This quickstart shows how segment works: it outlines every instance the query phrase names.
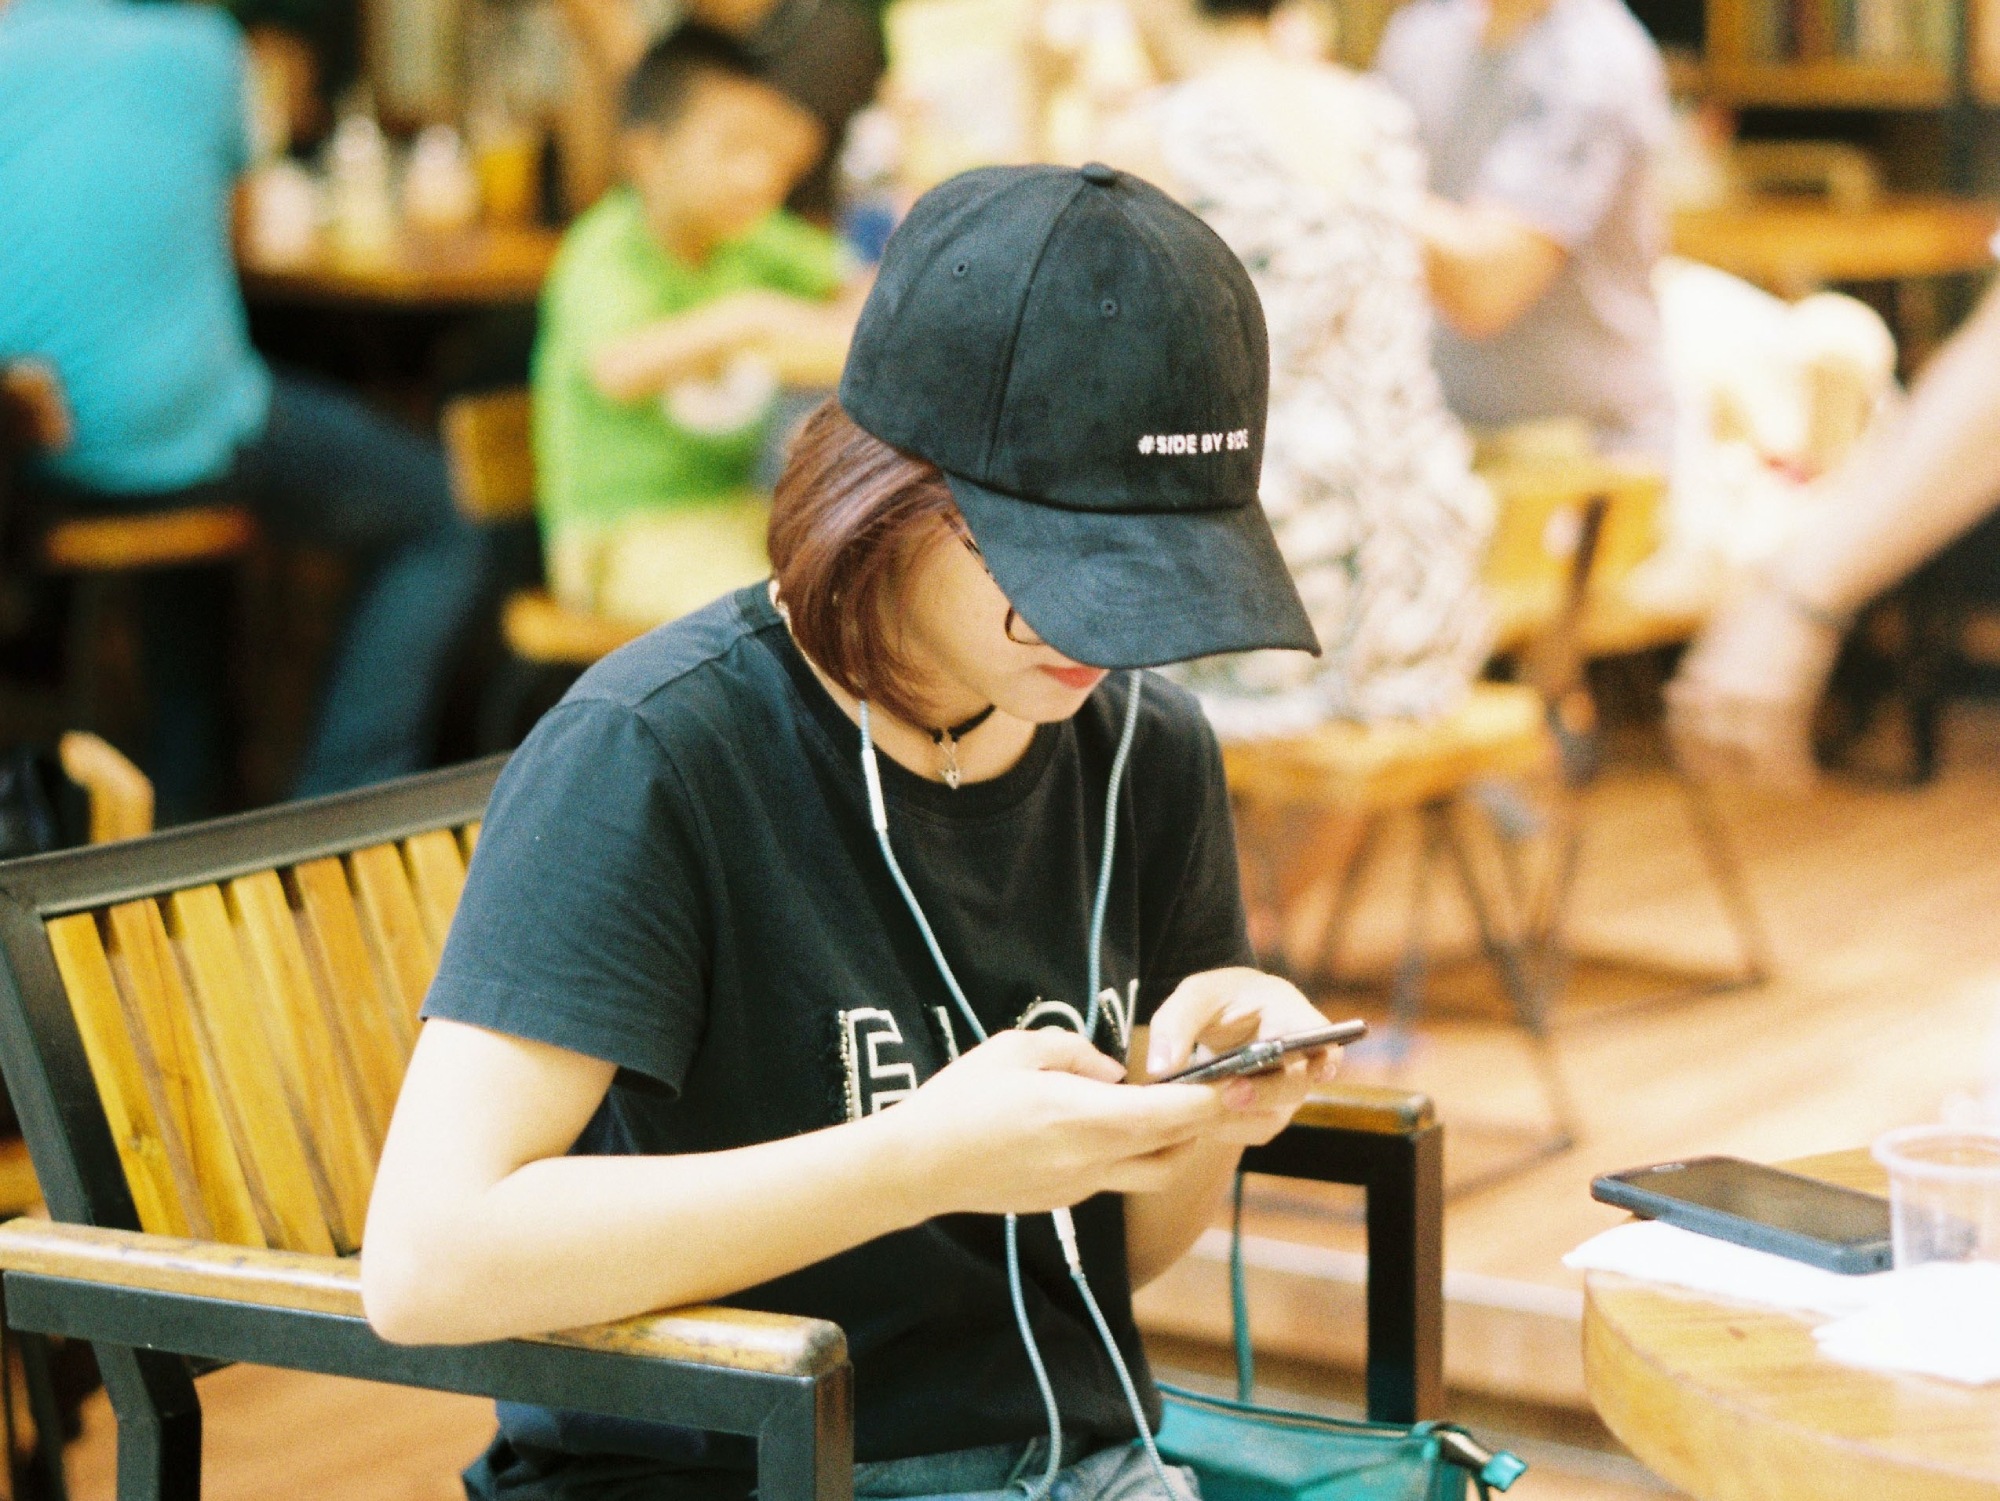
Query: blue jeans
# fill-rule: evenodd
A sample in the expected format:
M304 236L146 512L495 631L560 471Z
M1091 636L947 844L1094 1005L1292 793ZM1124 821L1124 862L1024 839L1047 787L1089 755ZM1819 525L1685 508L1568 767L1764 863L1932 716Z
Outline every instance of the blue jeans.
M1044 1472L1048 1450L1046 1438L1027 1442L855 1465L854 1492L857 1501L1022 1501ZM1056 1473L1047 1501L1201 1501L1198 1483L1191 1470L1170 1464L1164 1467L1174 1494L1164 1497L1143 1446L1137 1440L1106 1448L1069 1463Z
M477 605L482 583L485 538L457 514L450 497L443 450L436 441L386 419L340 386L296 373L276 372L265 430L242 450L234 485L273 538L338 550L354 565L355 587L292 794L310 796L358 787L421 769L429 763L453 651ZM227 607L209 570L183 569L149 573L142 582L144 671L154 706L148 761L166 821L214 811L226 756Z
M743 1495L749 1475L715 1470L662 1474L657 1460L623 1459L607 1454L566 1454L503 1436L464 1473L467 1495L479 1501L735 1501ZM1022 1501L1043 1473L1048 1448L1046 1438L854 1466L855 1501ZM1056 1476L1047 1501L1201 1501L1193 1472L1178 1466L1165 1467L1175 1494L1164 1499L1142 1446L1135 1439L1072 1460ZM738 1461L747 1463L749 1455L738 1440Z

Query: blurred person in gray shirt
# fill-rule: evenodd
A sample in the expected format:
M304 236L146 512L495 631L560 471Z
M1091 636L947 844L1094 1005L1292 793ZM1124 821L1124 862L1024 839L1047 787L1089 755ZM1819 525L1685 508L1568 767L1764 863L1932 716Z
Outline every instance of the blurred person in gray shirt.
M1652 167L1670 128L1670 108L1659 50L1620 0L1412 0L1393 17L1377 57L1376 70L1412 107L1429 161L1430 196L1420 217L1431 288L1441 319L1434 356L1450 404L1463 420L1488 427L1559 415L1586 419L1602 451L1665 462L1671 445L1672 409L1651 272L1663 248L1663 215L1655 200Z

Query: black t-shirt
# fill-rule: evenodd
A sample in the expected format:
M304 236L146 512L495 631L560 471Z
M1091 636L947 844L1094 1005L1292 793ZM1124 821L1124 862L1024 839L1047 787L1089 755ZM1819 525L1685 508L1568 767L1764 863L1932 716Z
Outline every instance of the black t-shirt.
M619 1065L613 1088L574 1150L585 1153L687 1153L730 1149L827 1127L891 1105L973 1043L889 875L869 823L856 729L810 673L760 584L626 646L591 670L517 751L496 788L426 1013L546 1042ZM1105 793L1129 688L1114 674L1071 721L1039 727L1021 761L1002 776L952 791L881 758L892 844L984 1026L1082 1024L1086 936L1100 855ZM1046 1421L1010 1307L1000 1218L956 1214L889 1235L728 1299L739 1306L819 1316L844 1327L856 1372L856 1458L873 1461L1031 1438ZM1191 696L1150 676L1119 804L1117 845L1105 931L1100 1047L1122 1057L1125 1037L1187 974L1250 961L1219 749ZM1028 1310L1068 1428L1107 1443L1132 1437L1131 1417L1044 1215L1021 1223ZM743 1461L742 1448L565 1415L503 1409L503 1425L519 1442L571 1452L652 1456L666 1469ZM1121 1199L1103 1194L1075 1210L1089 1279L1150 1408L1158 1407L1132 1320Z

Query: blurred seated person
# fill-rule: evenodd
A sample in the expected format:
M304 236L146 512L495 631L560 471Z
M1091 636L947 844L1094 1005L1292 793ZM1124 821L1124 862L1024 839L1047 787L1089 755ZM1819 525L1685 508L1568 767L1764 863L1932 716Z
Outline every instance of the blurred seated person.
M1670 111L1660 53L1621 0L1411 0L1390 21L1374 67L1414 109L1433 192L1420 214L1432 294L1442 318L1434 356L1452 409L1468 423L1490 427L1555 416L1584 417L1603 453L1668 462L1673 440L1672 407L1650 274L1663 248L1663 227L1651 184L1654 160L1670 132Z
M779 385L828 387L836 382L866 287L837 239L780 206L825 142L823 126L806 108L765 80L733 38L692 22L653 46L627 83L621 145L626 179L570 228L544 291L534 374L535 441L545 552L552 589L567 606L641 620L665 620L764 573L763 513L749 495L753 471L771 424Z
M619 96L625 82L651 45L683 20L707 25L739 42L759 73L818 118L823 133L814 157L789 194L788 207L821 223L830 222L835 214L835 162L848 121L871 101L886 67L878 24L871 10L844 0L624 0L560 0L584 63L563 126L567 189L574 209L593 203L618 175Z
M74 422L69 443L39 458L32 482L56 510L123 512L243 499L276 536L338 548L356 563L356 587L294 793L329 793L410 772L427 764L451 651L476 602L482 545L452 508L441 449L324 382L268 370L251 347L229 241L232 191L247 162L244 43L232 20L215 7L106 0L0 0L0 362L40 361L60 384ZM226 604L201 570L155 570L142 579L143 664L153 719L148 763L166 819L212 811L222 793Z
M1933 358L1901 410L1872 428L1846 463L1824 481L1811 509L1737 597L1718 612L1685 659L1670 691L1671 722L1681 751L1707 773L1804 791L1816 777L1811 720L1854 612L1994 512L2000 495L2000 293L1989 292L1971 318Z
M1194 663L1181 671L1224 739L1302 733L1330 720L1426 719L1452 711L1488 655L1489 630L1480 575L1493 524L1493 499L1470 469L1471 443L1445 405L1431 361L1422 251L1409 222L1423 194L1423 169L1407 107L1376 80L1282 53L1271 32L1275 0L1203 0L1207 34L1186 49L1197 71L1147 96L1110 130L1106 152L1190 205L1245 263L1266 311L1271 357L1270 409L1260 496L1325 653L1255 653Z

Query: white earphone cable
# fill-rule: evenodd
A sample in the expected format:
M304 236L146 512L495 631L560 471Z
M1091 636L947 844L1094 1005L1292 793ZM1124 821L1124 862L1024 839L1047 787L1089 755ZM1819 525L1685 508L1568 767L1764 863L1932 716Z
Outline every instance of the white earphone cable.
M888 820L868 701L859 701L861 759L872 827L889 871L956 1006L979 1042L989 1036L963 991L895 855L888 837ZM1114 855L1118 794L1136 731L1142 679L1137 671L1130 674L1124 724L1108 780L1102 853L1088 939L1087 974L1090 993L1084 1037L1094 1039L1100 1009L1101 941ZM1051 1215L1066 1264L1114 1368L1165 1501L1176 1501L1128 1368L1089 1285L1083 1268L1071 1211L1063 1207ZM1025 1501L1044 1501L1060 1468L1063 1456L1059 1407L1026 1312L1018 1244L1018 1216L1005 1215L1007 1273L1013 1312L1049 1422L1049 1454L1042 1475Z

